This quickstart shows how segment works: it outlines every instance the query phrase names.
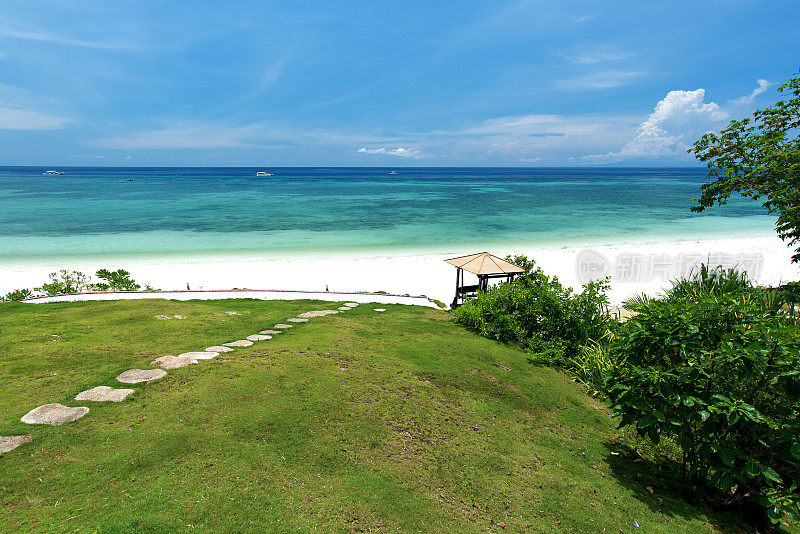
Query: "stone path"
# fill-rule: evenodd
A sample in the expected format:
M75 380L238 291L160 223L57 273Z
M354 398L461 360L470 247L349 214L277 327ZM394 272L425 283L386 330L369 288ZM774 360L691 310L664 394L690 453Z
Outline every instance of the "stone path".
M229 347L248 347L254 344L252 343L254 342L244 339L246 340L238 340L233 342L225 343L222 345Z
M150 363L150 365L163 368L161 369L172 369L184 367L188 365L198 363L196 358L189 356L174 356L168 355L157 358Z
M208 347L201 351L183 353L177 356L167 355L155 359L149 364L160 369L130 369L118 375L115 379L122 383L133 384L158 380L168 375L165 369L174 369L198 363L198 360L210 360L223 353L232 351L236 348L252 346L255 341L263 341L271 339L273 335L281 333L286 329L292 328L292 324L280 323L269 329L248 336L244 339ZM54 402L33 409L22 417L21 421L28 424L41 424L58 425L77 420L90 412L88 407L69 407ZM134 389L113 388L108 386L98 386L79 393L74 399L80 401L105 402L121 402L134 393ZM313 318L340 313L355 308L359 303L346 303L336 310L314 310L298 314L298 316L287 319L287 323L304 323ZM8 452L33 439L31 435L0 437L0 453ZM386 312L385 308L374 308L375 312ZM225 312L229 315L240 315L236 312ZM157 316L157 318L171 319L167 316ZM184 318L176 315L175 318Z
M234 350L228 347L224 347L227 351L212 351L208 350L197 352L189 352L180 354L179 357L189 357L193 358L197 360L209 360L219 356L220 352L226 352Z
M23 435L21 436L14 436L4 437L0 436L0 453L4 453L9 452L19 446L32 440L32 436L28 435Z
M132 384L157 380L167 375L166 371L159 369L144 370L138 369L131 369L120 374L116 378L119 382Z
M28 424L40 424L59 425L65 423L74 421L82 417L89 412L89 407L69 407L56 403L40 406L30 411L21 418L21 421Z
M84 401L93 401L102 402L107 401L116 402L120 402L136 391L133 389L117 389L106 386L98 386L79 393L75 398L75 400Z
M225 346L212 346L204 348L204 351L209 352L223 353L227 352L231 352L235 349Z

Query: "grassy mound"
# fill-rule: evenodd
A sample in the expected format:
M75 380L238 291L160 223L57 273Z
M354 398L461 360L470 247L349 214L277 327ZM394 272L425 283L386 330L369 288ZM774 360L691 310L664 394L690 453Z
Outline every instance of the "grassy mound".
M648 532L705 532L733 530L734 521L691 507L656 482L658 477L628 456L607 410L561 372L532 365L521 351L477 336L455 325L447 313L417 307L382 305L389 311L376 314L368 304L342 314L312 319L268 340L177 370L157 382L132 386L138 391L122 403L83 403L72 400L78 392L99 385L122 387L113 377L131 367L147 368L154 357L191 351L243 338L305 311L335 307L334 303L239 300L189 301L142 300L109 302L0 305L0 435L33 434L34 441L0 457L0 532L197 532L335 531L420 532L532 531L635 532L634 521ZM83 419L59 427L27 426L18 419L31 408L53 402L92 408Z

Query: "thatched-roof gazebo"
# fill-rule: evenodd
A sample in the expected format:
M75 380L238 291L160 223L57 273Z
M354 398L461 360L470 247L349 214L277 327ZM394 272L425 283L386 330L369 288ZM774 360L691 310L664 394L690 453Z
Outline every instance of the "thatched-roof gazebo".
M456 294L450 307L454 308L459 305L459 299L463 302L464 297L473 294L477 291L485 291L488 287L490 279L505 278L508 283L516 276L525 273L525 269L491 254L487 252L483 252L444 260L457 268L456 277ZM477 275L479 284L464 286L464 270Z

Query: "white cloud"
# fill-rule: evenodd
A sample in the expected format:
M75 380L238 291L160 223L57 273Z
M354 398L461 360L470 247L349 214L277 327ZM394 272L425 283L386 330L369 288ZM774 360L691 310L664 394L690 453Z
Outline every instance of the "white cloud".
M568 53L562 53L561 55L571 62L576 64L593 65L602 63L619 61L632 58L635 54L629 51L622 49L618 46L614 45L597 45L586 47L580 47ZM599 76L598 73L593 76Z
M138 45L132 41L109 40L104 38L90 39L83 39L62 35L4 19L0 21L0 36L10 38L88 48L114 50L129 50L138 48Z
M250 146L253 139L257 138L263 130L263 125L257 124L238 126L217 122L203 122L195 123L179 121L173 124L167 124L163 128L141 131L115 137L90 140L89 145L105 148L132 150L143 149L212 148Z
M758 87L752 91L750 95L744 96L733 100L732 102L736 104L748 104L753 102L757 96L763 93L773 84L768 81L764 79L758 79L757 81Z
M522 158L521 157L520 162L527 163L533 163L541 161L543 159L540 157L534 157L532 158Z
M358 153L367 154L377 154L386 155L404 158L422 158L426 156L416 149L399 147L391 149L383 147L375 148L370 148L362 147L357 150Z
M0 106L0 130L54 130L63 128L73 120L63 116L51 114L30 109Z
M558 80L555 84L561 89L575 91L593 90L600 89L610 89L632 85L635 81L645 76L646 72L639 70L619 70L611 69Z
M711 126L728 118L728 114L715 102L704 103L705 90L701 88L693 91L676 90L668 92L665 98L658 102L648 119L640 124L634 137L617 152L584 156L584 161L607 162L633 158L644 157L685 156L688 145L684 140L687 136L706 130Z

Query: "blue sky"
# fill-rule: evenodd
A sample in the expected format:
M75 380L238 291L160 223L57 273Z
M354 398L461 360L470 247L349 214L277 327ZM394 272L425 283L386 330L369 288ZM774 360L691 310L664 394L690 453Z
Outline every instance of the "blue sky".
M775 88L800 68L800 2L731 0L671 1L459 1L351 2L177 1L4 0L0 12L0 165L203 165L308 166L345 165L387 166L508 165L685 165L694 162L684 151L695 137L779 99Z

